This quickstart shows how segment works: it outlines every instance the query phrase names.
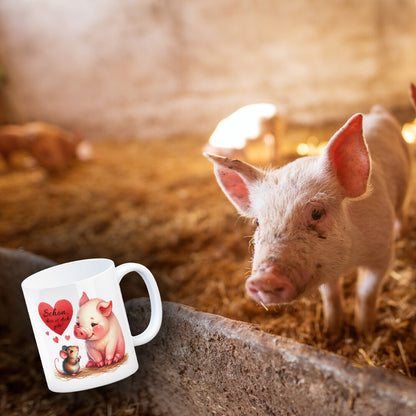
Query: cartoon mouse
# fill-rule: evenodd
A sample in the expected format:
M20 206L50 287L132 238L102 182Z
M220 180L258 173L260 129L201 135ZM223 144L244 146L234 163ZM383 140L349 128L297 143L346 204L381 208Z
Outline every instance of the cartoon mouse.
M59 353L60 357L63 359L62 366L64 372L62 372L57 368L57 364L58 358L55 358L55 362L54 360L56 370L61 374L66 375L70 375L74 376L80 372L80 366L79 362L81 358L79 355L79 346L66 346L64 345Z

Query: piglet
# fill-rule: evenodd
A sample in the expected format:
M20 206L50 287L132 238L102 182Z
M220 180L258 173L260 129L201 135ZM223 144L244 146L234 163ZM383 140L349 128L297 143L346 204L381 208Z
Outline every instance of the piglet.
M8 164L10 163L10 158L13 153L17 151L23 151L30 154L36 161L41 166L52 173L60 172L66 169L76 160L87 160L91 158L91 148L89 144L82 139L80 135L65 130L57 126L41 122L32 122L21 125L5 125L0 127L0 153Z
M78 312L77 319L74 329L74 333L75 337L86 341L86 349L90 360L87 362L86 367L109 365L117 362L125 355L125 343L122 331L119 323L116 317L112 311L112 301L107 302L99 298L89 299L84 291L79 302L80 308Z
M214 171L218 182L225 194L242 215L254 219L257 226L254 236L254 252L251 275L246 282L246 292L256 301L264 305L287 303L311 293L318 287L323 299L325 327L332 339L339 337L343 322L342 276L354 269L358 269L358 284L355 314L358 332L366 337L374 330L378 297L383 280L389 273L393 263L395 232L399 234L402 229L410 179L411 160L408 148L402 137L399 124L385 109L376 105L368 115L355 114L331 139L322 155L300 158L276 170L263 171L243 162L213 155L206 155L214 164Z

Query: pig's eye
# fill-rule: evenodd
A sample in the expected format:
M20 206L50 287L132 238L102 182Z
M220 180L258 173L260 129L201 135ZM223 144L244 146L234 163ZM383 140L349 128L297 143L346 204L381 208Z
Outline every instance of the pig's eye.
M91 327L94 327L99 324L95 323L91 323Z
M255 222L255 223L258 228L259 224L259 221L256 217Z
M325 214L325 210L322 208L314 208L311 213L311 216L312 220L317 221L321 219L324 215Z

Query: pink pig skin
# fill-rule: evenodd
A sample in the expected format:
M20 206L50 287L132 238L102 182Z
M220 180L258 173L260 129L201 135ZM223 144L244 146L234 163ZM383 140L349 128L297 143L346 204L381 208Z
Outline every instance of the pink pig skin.
M367 335L374 329L378 296L383 279L389 274L394 256L394 240L402 229L410 179L411 162L409 150L401 135L400 126L392 116L380 106L375 106L369 115L355 115L332 137L322 156L300 158L279 169L263 171L243 162L212 155L206 155L214 164L214 172L221 188L242 215L255 219L258 226L254 235L254 251L251 274L246 283L246 291L257 303L276 304L290 302L319 288L322 296L326 329L331 338L339 337L343 324L342 276L358 268L358 283L356 309L356 324L360 334Z
M112 303L96 298L90 300L84 291L79 303L80 308L77 317L77 322L74 328L74 333L75 337L86 341L86 345L87 353L90 359L86 366L88 367L95 366L101 367L104 365L109 365L120 360L125 355L125 341L118 321L112 310Z

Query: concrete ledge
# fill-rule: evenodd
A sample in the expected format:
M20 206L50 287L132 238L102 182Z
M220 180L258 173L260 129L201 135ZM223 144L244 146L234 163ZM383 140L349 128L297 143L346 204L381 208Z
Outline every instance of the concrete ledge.
M22 249L16 250L4 248L0 248L0 325L7 328L12 339L24 339L29 342L34 342L33 335L21 287L21 283L25 278L34 273L41 270L52 266L56 263L48 259L29 252Z
M165 302L162 329L156 338L150 343L137 349L140 366L139 371L121 386L121 390L131 395L140 402L143 411L156 415L306 415L310 416L317 415L416 415L416 383L387 370L368 367L358 368L346 359L294 341L264 333L247 324L200 312L178 304ZM126 303L133 335L142 330L149 318L149 305L147 299L135 299Z
M152 342L136 349L140 365L138 372L123 382L104 387L103 391L140 403L140 409L144 414L173 416L202 415L313 415L412 416L416 415L416 382L389 371L370 367L357 368L346 359L288 339L263 333L248 324L197 311L192 308L173 303L163 302L164 314L161 331ZM30 274L55 264L49 260L24 251L0 249L0 323L10 330L18 338L28 335L28 342L34 342L26 314L20 287L21 280ZM144 298L128 301L126 305L133 335L146 327L149 318L149 300Z

